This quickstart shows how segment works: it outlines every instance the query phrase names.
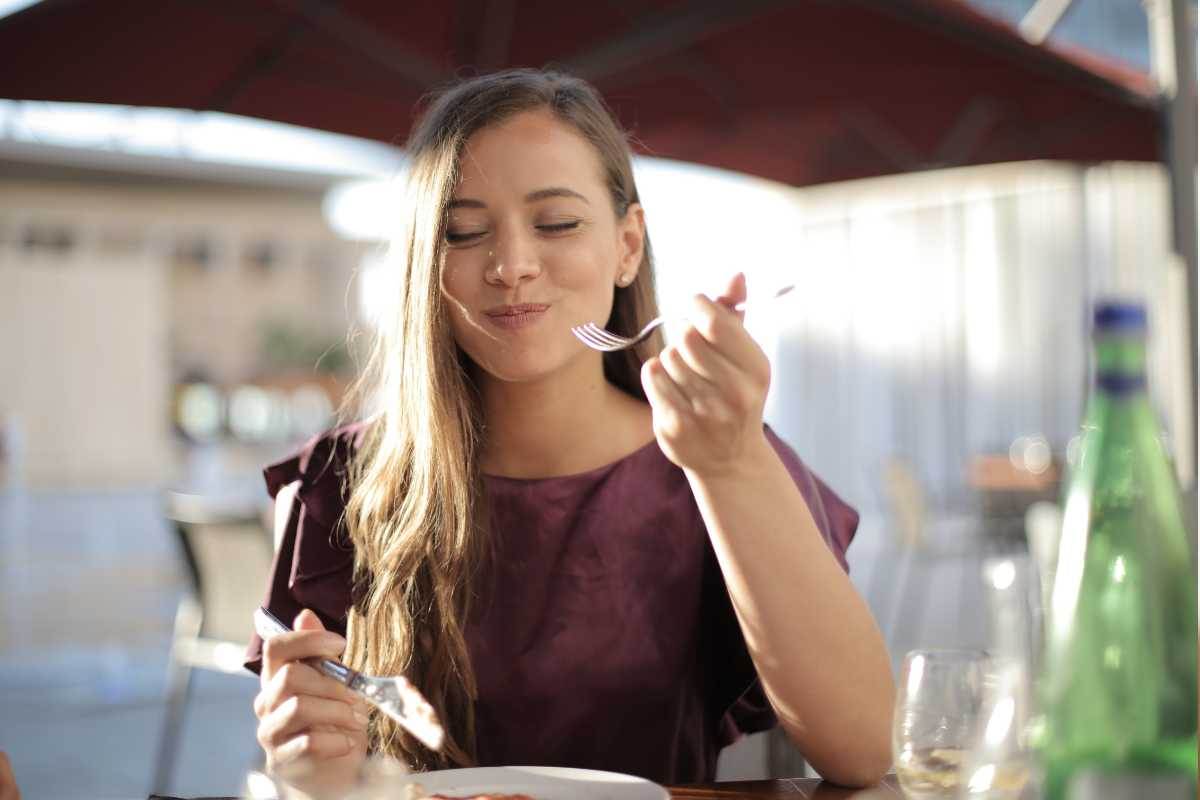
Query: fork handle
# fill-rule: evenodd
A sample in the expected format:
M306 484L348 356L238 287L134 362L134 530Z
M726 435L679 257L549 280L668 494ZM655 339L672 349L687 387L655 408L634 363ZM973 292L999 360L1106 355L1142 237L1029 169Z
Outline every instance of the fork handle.
M325 658L313 658L305 661L326 676L330 677L347 686L353 688L352 684L359 675L357 671L336 660Z
M338 681L350 688L360 673L336 660L322 657L304 658L304 663L311 666L321 673ZM280 634L293 631L289 627L264 608L259 607L254 613L254 620L255 630L264 641L268 640Z
M776 299L790 293L795 287L794 283L782 287L778 289L768 297L760 298L764 300ZM748 299L731 306L726 305L727 308L734 311L744 311L749 301ZM719 299L717 302L720 303Z

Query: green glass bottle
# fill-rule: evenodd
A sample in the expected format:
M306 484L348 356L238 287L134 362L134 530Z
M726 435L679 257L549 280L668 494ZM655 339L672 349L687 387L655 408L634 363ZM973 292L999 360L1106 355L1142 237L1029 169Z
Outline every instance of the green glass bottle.
M1063 525L1046 629L1046 644L1038 688L1043 724L1039 737L1045 775L1045 800L1135 796L1196 797L1197 762L1197 594L1188 537L1174 471L1163 448L1158 424L1146 391L1146 314L1141 304L1109 302L1097 306L1094 319L1095 376L1084 419L1079 456L1066 486Z

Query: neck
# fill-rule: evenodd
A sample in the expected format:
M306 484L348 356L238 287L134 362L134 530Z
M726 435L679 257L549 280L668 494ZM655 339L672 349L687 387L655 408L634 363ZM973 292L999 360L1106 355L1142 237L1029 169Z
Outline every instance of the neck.
M625 394L604 379L600 358L583 360L580 366L536 381L518 383L499 381L485 374L478 376L484 416L484 438L481 465L485 474L522 478L554 477L584 472L612 462L648 443L653 436L648 405Z

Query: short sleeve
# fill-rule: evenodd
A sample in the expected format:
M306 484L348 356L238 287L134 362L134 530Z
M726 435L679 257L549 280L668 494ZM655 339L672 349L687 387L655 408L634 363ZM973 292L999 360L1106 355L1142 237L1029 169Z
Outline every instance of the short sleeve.
M311 440L290 457L266 467L263 472L269 495L274 499L284 486L299 482L266 588L263 606L279 619L289 624L302 609L307 608L315 612L327 629L344 636L351 597L353 570L353 550L346 533L344 514L347 496L347 468L364 432L364 422L336 429ZM254 634L245 653L245 667L256 673L261 670L262 640Z
M741 735L767 730L775 726L777 719L766 697L746 644L719 567L713 556L706 574L706 593L710 679L712 707L719 713L718 748L735 742ZM768 427L766 434L803 496L825 542L844 570L848 571L846 552L857 530L859 514L806 467L794 451ZM797 596L803 595L803 587L797 587Z

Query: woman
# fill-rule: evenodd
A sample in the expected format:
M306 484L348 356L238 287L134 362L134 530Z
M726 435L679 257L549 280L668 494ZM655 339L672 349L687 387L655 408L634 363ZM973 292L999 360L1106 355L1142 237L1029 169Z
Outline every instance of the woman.
M263 681L254 707L269 764L298 763L317 783L348 781L371 748L425 769L466 764L531 763L608 768L671 783L712 780L718 751L740 734L779 724L825 778L854 786L874 783L889 766L890 663L878 629L844 573L844 554L858 519L762 422L770 366L732 307L746 298L745 279L737 275L717 302L697 296L680 342L663 350L657 341L603 357L574 340L569 328L593 319L630 334L655 314L650 248L624 137L591 86L560 74L520 69L468 80L437 97L409 139L409 202L393 249L399 266L398 309L376 346L358 396L370 395L383 410L366 423L344 426L266 471L283 540L266 605L298 629L249 654ZM448 727L448 747L435 755L297 660L322 653L373 674L407 674L430 699Z

